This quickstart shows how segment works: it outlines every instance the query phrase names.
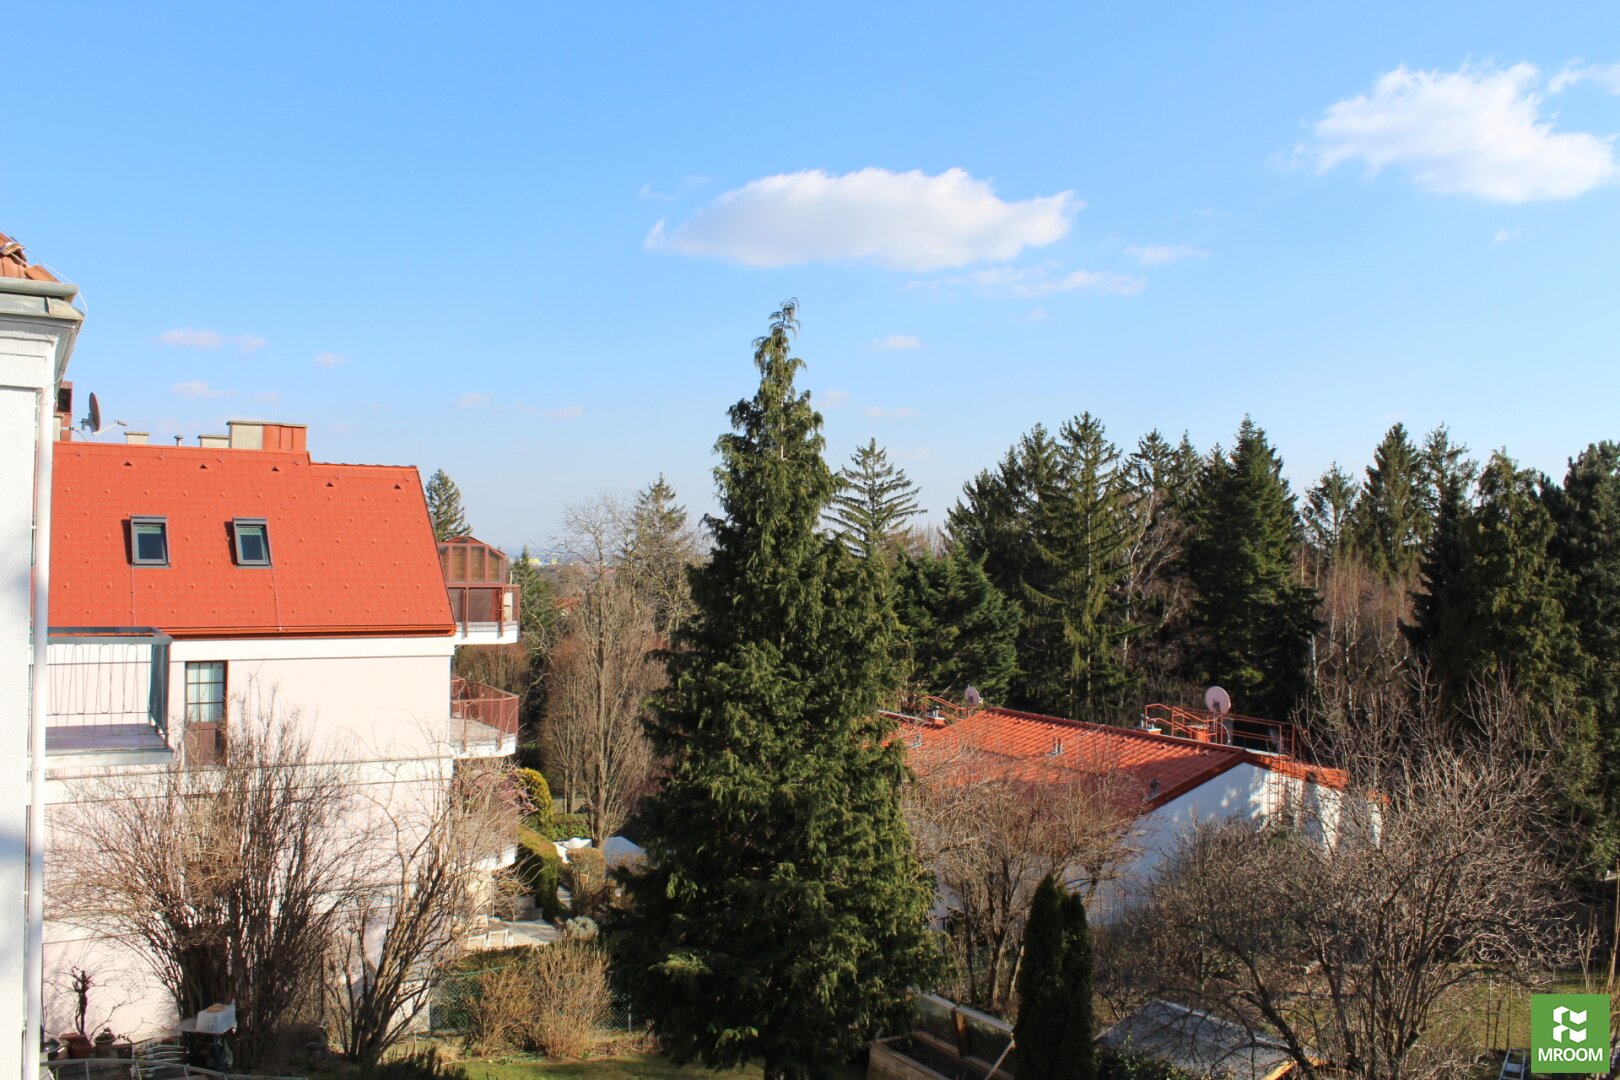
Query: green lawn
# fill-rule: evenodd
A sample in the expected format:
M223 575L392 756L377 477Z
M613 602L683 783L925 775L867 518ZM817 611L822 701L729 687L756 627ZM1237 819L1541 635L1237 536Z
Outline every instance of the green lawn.
M551 1063L521 1059L489 1061L464 1059L458 1063L470 1080L605 1080L698 1080L702 1078L733 1078L744 1080L762 1077L761 1069L755 1065L717 1073L701 1065L677 1066L658 1055L633 1055L570 1063ZM832 1080L860 1080L866 1075L863 1068L851 1066Z
M762 1070L753 1067L718 1073L699 1065L680 1067L657 1055L635 1055L635 1056L566 1063L551 1063L519 1059L496 1061L464 1060L458 1063L471 1080L602 1080L677 1080L704 1077L759 1078Z

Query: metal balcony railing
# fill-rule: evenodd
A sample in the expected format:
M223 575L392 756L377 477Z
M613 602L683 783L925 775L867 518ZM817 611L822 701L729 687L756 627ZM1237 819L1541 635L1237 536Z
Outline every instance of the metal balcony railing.
M53 627L49 629L46 672L48 711L46 734L47 754L128 750L145 751L166 749L169 682L169 651L172 639L150 627Z
M516 695L454 676L451 681L451 739L461 753L475 756L484 755L497 756L515 752L521 700Z

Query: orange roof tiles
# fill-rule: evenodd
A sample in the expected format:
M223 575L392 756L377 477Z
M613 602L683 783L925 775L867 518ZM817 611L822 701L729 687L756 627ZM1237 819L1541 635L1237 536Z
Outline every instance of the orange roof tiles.
M42 267L31 265L21 244L0 232L0 277L15 278L52 282L59 281L56 277Z
M952 723L912 721L906 731L915 752L940 754L971 750L987 761L1001 761L1004 775L1036 781L1053 776L1053 770L1124 775L1139 784L1146 809L1157 808L1244 762L1334 787L1344 787L1344 774L1275 755L1253 753L1245 749L1136 730L1067 720L997 708L986 708Z
M178 637L347 635L448 635L455 630L418 473L414 468L316 463L305 452L237 450L57 441L54 458L50 612L52 626L151 626ZM130 565L126 525L131 515L166 517L170 563L165 567ZM236 517L267 519L271 567L236 566L230 522Z

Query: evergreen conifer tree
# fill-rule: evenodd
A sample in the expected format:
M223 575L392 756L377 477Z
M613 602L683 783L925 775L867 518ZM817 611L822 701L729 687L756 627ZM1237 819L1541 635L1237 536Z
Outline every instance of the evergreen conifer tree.
M942 694L976 687L986 701L1003 702L1016 669L1016 643L1019 625L1019 609L991 583L980 561L970 558L958 544L942 555L923 554L902 556L896 570L896 608L906 645L907 683L925 693Z
M1188 571L1198 594L1194 616L1206 634L1191 674L1200 681L1217 683L1230 690L1237 710L1266 718L1285 719L1306 690L1310 637L1316 628L1316 593L1299 583L1299 527L1292 494L1281 472L1282 464L1260 429L1245 417L1232 451L1212 453L1200 488L1197 533L1188 550Z
M1055 877L1049 874L1037 888L1026 923L1018 982L1019 1012L1014 1026L1019 1080L1096 1080L1094 1036L1092 950L1083 899L1066 893Z
M459 489L443 469L438 469L430 477L425 488L426 500L436 542L469 535L471 530L466 520Z
M1355 545L1370 566L1393 578L1405 578L1417 563L1431 523L1424 509L1423 457L1411 441L1403 424L1397 423L1390 428L1374 452L1374 461L1366 470L1366 478L1355 507L1353 527Z
M1131 540L1130 493L1117 448L1106 440L1102 423L1087 413L1061 426L1050 485L1038 491L1031 529L1037 563L1019 598L1025 609L1026 649L1021 652L1024 701L1032 708L1076 719L1103 720L1105 706L1116 703L1124 681L1117 644L1123 632L1121 602Z
M1570 463L1563 487L1549 489L1549 504L1555 524L1554 552L1571 584L1565 613L1586 659L1581 673L1582 695L1593 710L1602 771L1599 786L1604 798L1592 856L1599 865L1614 865L1620 848L1620 716L1620 444L1607 441L1591 445Z
M1018 1058L1017 1067L1019 1080L1055 1080L1059 1077L1069 1015L1069 1002L1064 979L1065 939L1062 889L1050 874L1038 886L1026 920L1017 985L1019 1007L1014 1032Z
M760 1057L767 1080L825 1077L881 1027L894 1027L905 1017L907 988L931 976L936 955L926 922L933 886L916 859L901 811L902 753L877 709L883 663L872 643L886 625L867 577L844 545L817 528L837 483L822 457L821 419L793 383L802 362L789 354L796 306L788 301L756 344L759 391L730 410L733 432L719 439L718 486L723 517L707 519L715 541L711 560L692 574L695 615L676 630L669 690L656 707L650 735L669 764L663 786L642 804L646 868L625 880L632 903L611 933L622 979L676 1057L723 1067Z
M1352 525L1357 513L1359 489L1352 476L1334 463L1306 493L1302 516L1306 540L1315 564L1320 568L1339 558L1352 543Z
M917 488L904 471L890 462L886 452L872 438L867 445L859 448L852 456L851 463L838 472L838 487L826 516L829 522L855 553L868 558L883 554L887 540L907 519L920 513Z
M676 493L661 473L656 481L640 492L631 511L627 549L623 554L623 565L632 578L638 592L652 607L655 630L666 636L693 611L688 573L701 557L701 543L688 521L687 510L676 502Z

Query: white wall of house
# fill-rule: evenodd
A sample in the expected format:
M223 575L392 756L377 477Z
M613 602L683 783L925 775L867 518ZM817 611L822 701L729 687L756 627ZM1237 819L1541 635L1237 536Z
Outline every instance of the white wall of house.
M380 822L386 813L404 821L420 820L452 776L456 755L450 741L450 677L454 637L179 639L171 645L168 738L176 749L184 745L187 662L223 662L226 666L227 727L246 710L273 710L274 715L295 720L310 736L315 760L349 763L357 801L353 820L357 833ZM71 1018L72 1002L65 989L70 965L86 967L107 984L99 1004L93 993L92 1012L117 1010L108 1020L91 1017L91 1023L111 1023L120 1035L154 1034L177 1022L165 991L151 974L138 949L70 924L47 920L45 949L47 1030L57 1034ZM72 802L94 796L95 776L121 767L114 765L72 766L71 759L54 760L49 792L54 816L72 812Z
M0 927L6 928L0 936L0 1077L25 1075L38 1059L36 1036L27 1029L27 978L25 971L29 923L27 908L29 849L27 830L30 762L32 627L31 592L35 525L48 536L50 520L35 521L37 444L42 408L47 422L54 415L56 382L66 364L81 320L64 296L53 298L26 291L37 283L0 278L0 466L0 793Z

